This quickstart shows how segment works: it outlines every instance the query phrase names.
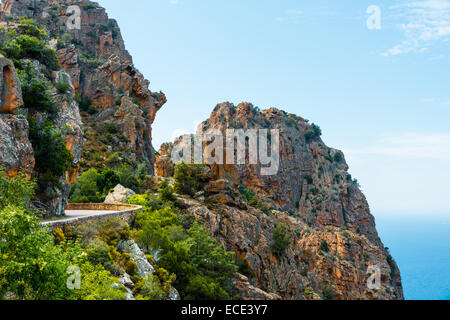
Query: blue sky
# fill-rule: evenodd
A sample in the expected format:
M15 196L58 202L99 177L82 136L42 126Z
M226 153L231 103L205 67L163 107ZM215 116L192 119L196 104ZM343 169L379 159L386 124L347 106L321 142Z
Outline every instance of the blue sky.
M321 126L326 144L344 151L352 173L360 182L374 213L378 215L450 215L450 199L448 188L450 177L450 0L353 1L237 0L133 0L126 3L120 0L101 0L110 16L118 20L128 49L134 58L135 65L150 81L152 91L164 91L169 101L158 114L153 130L155 147L184 131L194 131L195 124L207 118L216 104L225 101L238 102L249 101L262 108L275 107L300 115ZM381 29L369 31L367 8L376 4L381 10Z

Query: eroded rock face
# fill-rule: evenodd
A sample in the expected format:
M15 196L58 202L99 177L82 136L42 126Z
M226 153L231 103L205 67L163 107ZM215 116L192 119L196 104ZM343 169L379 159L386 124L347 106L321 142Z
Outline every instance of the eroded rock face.
M160 148L156 157L155 166L155 172L156 176L165 178L173 176L174 172L175 165L172 160L171 157L172 149L173 145L170 143L164 143Z
M116 154L121 154L122 159L133 164L146 163L149 174L153 174L155 157L152 145L152 134L151 127L158 111L166 101L164 94L151 92L149 88L149 81L134 67L132 58L126 50L117 22L109 18L104 8L92 1L50 0L35 1L31 0L16 1L2 0L3 16L24 17L32 18L48 31L51 37L62 39L57 43L59 60L64 69L71 77L74 89L79 91L80 98L89 99L86 109L82 112L84 128L87 133L83 155L83 168L103 167L106 160ZM68 8L73 5L79 6L81 15L80 29L66 27L72 18ZM104 132L103 127L114 123L118 129L114 132ZM99 155L104 161L98 161Z
M30 178L34 168L35 162L33 149L28 137L28 123L25 117L12 114L0 114L0 167L4 168L10 177L14 177L20 171L24 172Z
M247 262L253 274L249 278L236 275L235 288L244 299L293 299L297 300L322 299L355 300L386 299L403 299L400 275L394 262L392 266L388 263L386 250L375 245L363 235L334 227L322 228L312 228L299 218L290 217L288 213L274 210L269 214L250 207L246 210L218 202L212 205L184 198L178 198L184 210L207 223L210 234L221 242L227 249L235 252L237 256ZM284 252L275 252L272 247L273 243L273 230L282 223L287 226L286 232L291 238L291 243ZM367 285L369 266L379 266L381 274L381 290L370 290ZM327 243L328 251L323 251L323 241Z
M278 129L280 133L280 167L277 174L265 176L261 175L261 166L248 164L236 166L240 183L256 191L265 195L285 211L299 214L312 225L321 226L347 227L352 230L366 236L370 240L381 247L382 245L377 233L374 220L365 197L348 173L348 166L341 152L326 146L319 136L307 140L307 133L314 128L303 118L275 109L260 111L248 103L242 103L237 106L227 103L218 104L210 117L202 126L203 132L210 129L217 129L223 132L228 128L243 129ZM219 178L227 173L223 173L218 173Z
M276 175L262 176L260 165L210 165L210 181L205 185L206 205L185 199L180 200L184 205L186 211L207 222L212 236L220 240L225 246L247 262L255 274L249 281L250 285L265 292L275 293L285 299L403 299L403 291L399 269L379 238L367 201L354 180L348 175L348 167L341 152L326 146L320 138L320 132L302 118L276 109L260 111L247 102L234 107L230 102L217 105L209 119L200 126L202 134L211 129L219 130L225 135L226 129L278 129L280 133L280 168ZM272 249L274 228L284 223L293 243L281 254ZM241 205L242 198L236 190L239 184L256 191L258 200L262 201L265 207L260 210L246 205ZM370 290L367 285L368 271L372 266L380 267L382 290ZM236 281L245 298L252 290L244 285L245 281Z
M0 113L13 113L17 109L23 105L21 87L14 65L11 60L7 59L2 55L0 53L0 86L1 90Z
M270 294L250 284L249 280L246 276L239 274L235 274L234 279L234 288L238 293L243 300L257 301L258 300L266 301L271 300L281 300L282 298L278 295L272 293Z
M126 188L119 184L108 194L104 202L106 204L122 204L126 203L128 199L132 197L135 193L133 190Z

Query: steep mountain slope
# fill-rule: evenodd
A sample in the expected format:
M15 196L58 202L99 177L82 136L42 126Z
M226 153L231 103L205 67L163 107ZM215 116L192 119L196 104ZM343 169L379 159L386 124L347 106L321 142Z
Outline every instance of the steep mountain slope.
M70 185L74 183L80 171L91 168L102 168L126 164L133 168L145 164L147 173L153 173L154 152L151 140L151 127L157 112L166 101L164 94L151 92L148 88L149 83L134 66L130 55L126 50L118 25L114 20L109 19L104 9L94 2L86 1L17 1L3 0L1 6L0 33L3 52L7 52L10 57L19 68L18 72L22 75L20 83L13 65L9 60L2 58L3 69L2 106L0 112L1 147L0 163L12 176L22 169L27 175L38 179L39 188L35 205L48 214L59 215L63 213L70 190ZM48 157L51 151L45 150L43 141L52 146L49 140L52 135L54 141L60 135L70 153L70 168L57 168L64 160L59 158L51 169ZM39 93L48 97L48 105L34 105L47 97L39 97ZM27 91L27 99L22 99L21 85L31 89ZM75 25L79 13L79 28ZM24 104L21 100L27 100L22 108L15 110Z
M31 18L49 33L50 37L58 40L54 45L63 68L71 77L80 107L85 135L85 140L81 167L103 167L106 160L126 162L133 166L142 163L146 164L149 172L153 172L154 153L151 141L151 127L157 112L167 102L164 94L149 91L149 81L134 67L132 58L126 50L117 22L108 18L104 8L92 1L48 0L41 1L27 0L20 1L2 0L2 21L8 21L15 17L24 17ZM80 24L78 29L76 20L78 12L80 16ZM73 6L80 9L72 9Z
M211 130L219 130L225 138L227 129L278 129L280 133L280 169L275 175L261 175L261 165L248 165L248 155L246 165L216 164L210 165L209 181L201 192L192 200L185 200L186 210L207 223L211 234L248 263L254 274L250 277L250 284L266 292L278 295L285 299L309 299L314 297L344 299L404 299L399 268L380 240L369 206L356 181L351 178L342 152L327 147L320 138L321 132L318 126L309 124L305 119L276 109L260 110L247 102L235 106L228 102L217 105L209 119L199 126L199 132L204 134ZM184 140L179 139L172 144L164 144L157 158L157 172L164 174L172 171L168 155L172 153L173 146L180 150ZM273 248L276 230L282 223L288 227L283 231L293 240L284 252L276 252ZM371 267L379 267L381 274L382 290L369 290L367 283ZM241 194L251 198L247 205L237 190L240 184ZM224 137L224 145L228 148L235 148L228 145ZM204 157L209 157L205 148ZM252 296L244 291L243 296Z

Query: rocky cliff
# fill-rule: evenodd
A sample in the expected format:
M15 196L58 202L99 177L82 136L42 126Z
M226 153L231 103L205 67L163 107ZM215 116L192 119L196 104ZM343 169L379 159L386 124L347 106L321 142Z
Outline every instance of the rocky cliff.
M134 66L131 56L126 50L119 28L115 20L109 19L104 9L94 2L65 0L23 1L2 0L0 21L2 52L8 51L15 64L20 64L19 74L27 74L28 79L19 81L12 62L2 58L2 105L0 109L0 166L4 166L11 176L20 170L38 179L39 189L36 203L41 210L54 215L62 215L71 186L81 171L91 168L100 168L127 165L133 168L145 163L148 173L154 173L154 151L151 141L151 127L157 112L166 101L164 94L150 92L149 83ZM61 134L70 153L70 169L49 176L47 164L35 158L36 148L43 151L38 142L45 139L44 128L48 129L47 135ZM46 110L25 104L20 110L16 109L23 105L21 89L27 80L31 88L38 82L48 87L51 101L56 105L55 110ZM26 40L33 45L42 40L46 48L40 48L45 54L30 50L24 58L24 50L14 51L14 46ZM55 50L58 62L49 64L44 58L51 56ZM14 39L14 36L24 37L33 36L32 40L26 38ZM42 31L29 28L30 23Z
M216 106L209 119L200 125L199 131L204 134L210 130L219 130L225 138L227 129L278 129L280 134L280 167L276 175L261 175L261 165L249 165L248 157L245 165L210 165L209 181L195 199L183 199L186 210L206 222L212 235L220 240L228 249L233 251L249 265L252 271L248 284L241 293L244 297L256 298L262 294L247 288L257 288L270 295L280 296L284 299L404 299L399 268L378 237L374 218L370 212L369 206L356 181L349 174L344 155L341 151L327 147L321 139L321 131L319 127L302 118L277 109L260 110L249 103L243 103L236 106L230 103L223 103ZM274 231L281 223L287 228L283 231L293 241L282 254L273 251ZM375 266L380 269L382 288L378 290L369 290L367 283L369 270ZM161 152L159 172L166 172L168 148L172 145L166 144ZM237 191L239 184L255 194L251 203L246 201ZM177 147L183 140L179 139L173 144Z
M51 38L58 40L53 42L63 69L70 75L80 107L85 135L85 140L81 164L82 168L104 167L108 160L113 163L127 163L132 166L142 163L146 163L149 173L153 172L154 156L151 127L155 119L156 114L166 101L164 94L151 92L149 88L149 81L135 68L130 54L126 50L117 21L108 18L104 8L92 1L48 0L39 1L29 0L16 1L10 0L2 0L2 21L9 21L15 17L26 17L31 18L48 32Z

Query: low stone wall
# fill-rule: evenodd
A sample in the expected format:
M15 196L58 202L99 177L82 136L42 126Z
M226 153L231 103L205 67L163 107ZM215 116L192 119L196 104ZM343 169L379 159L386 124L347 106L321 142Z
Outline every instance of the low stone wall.
M51 229L69 227L73 228L79 225L91 222L104 220L113 217L118 217L119 219L132 225L134 220L134 212L142 210L142 206L121 204L120 205L114 204L69 204L66 208L66 210L75 211L80 211L84 210L91 211L99 211L99 215L87 216L83 216L72 218L69 217L66 219L44 222L43 221L42 226L47 227ZM102 214L101 211L114 211L116 212Z
M138 210L143 208L141 207L136 205L124 204L104 204L106 203L95 204L91 203L87 204L80 203L82 204L68 204L65 210L71 210L75 211L82 210L105 211L117 211Z

